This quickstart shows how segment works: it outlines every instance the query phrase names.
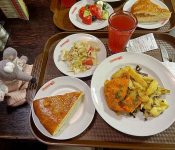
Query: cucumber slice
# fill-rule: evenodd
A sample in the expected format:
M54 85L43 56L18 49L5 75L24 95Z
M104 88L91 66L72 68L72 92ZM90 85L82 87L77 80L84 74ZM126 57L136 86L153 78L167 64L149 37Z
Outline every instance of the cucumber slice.
M84 17L86 17L92 14L91 13L89 10L85 10L83 16Z
M109 17L109 12L107 10L103 10L102 13L102 19L107 20Z

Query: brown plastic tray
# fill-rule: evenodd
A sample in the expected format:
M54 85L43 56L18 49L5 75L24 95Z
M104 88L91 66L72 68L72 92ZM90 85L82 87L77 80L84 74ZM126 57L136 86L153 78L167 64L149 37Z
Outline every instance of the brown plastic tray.
M27 93L26 98L27 96L27 102L30 103L31 103L31 100L32 102L34 95L35 97L36 92L40 86L39 84L40 82L40 78L42 67L43 62L43 58L44 54L41 54L37 56L33 65L33 67L31 75L36 78L36 83L31 83L30 81L27 89Z
M175 148L175 122L171 127L165 131L159 134L153 136L147 137L140 137L130 136L126 134L120 132L116 130L111 127L101 118L97 112L96 112L95 116L91 124L83 133L76 137L72 139L68 140L55 140L47 137L42 134L37 128L34 124L32 117L30 115L30 122L31 130L35 137L40 141L46 144L57 145L67 145L90 146L97 147L126 148L140 148L138 147L151 148L153 147L158 148L158 147L165 148ZM43 84L52 79L56 77L62 76L64 75L57 68L54 63L53 58L53 54L55 47L60 40L69 35L73 32L62 32L64 33L59 33L49 38L45 46L45 56L43 66L43 71L45 67L45 70L43 75L43 80L42 84ZM162 44L168 51L171 56L175 55L175 38L169 35L162 33L155 33L154 35L156 40L158 44ZM105 45L108 51L107 42L107 33L103 32L87 32L99 38ZM147 52L147 54L152 56L160 60L162 60L161 54L159 49ZM91 78L91 77L82 78L83 81L90 85ZM143 35L140 33L135 33L132 37L137 37ZM174 57L171 58L174 60Z
M53 12L53 21L56 26L61 29L65 31L83 31L83 30L76 27L72 24L69 18L69 8L65 8L64 6L61 6L60 0L51 0L50 10ZM162 27L157 29L148 30L140 29L142 28L137 28L137 30L144 32L168 32L172 30L175 26L175 0L162 0L169 8L172 13L172 15L168 23ZM125 4L126 0L120 0L122 1L113 2L109 4L114 8L115 11L120 10L122 9L124 4ZM107 27L105 28L98 30L100 31L107 31Z

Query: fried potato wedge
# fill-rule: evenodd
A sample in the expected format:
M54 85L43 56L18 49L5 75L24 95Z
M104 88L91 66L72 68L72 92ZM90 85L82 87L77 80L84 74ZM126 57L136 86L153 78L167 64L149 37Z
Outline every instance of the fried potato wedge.
M129 72L127 71L131 68L129 66L125 66L127 67L124 67L114 73L111 78L113 79L119 77L121 77L124 73Z
M150 84L146 92L147 95L151 95L152 94L157 90L158 86L158 82L155 80L153 80Z
M140 84L144 86L142 87L147 87L148 86L146 81L142 78L142 76L135 71L135 70L130 67L129 72L129 73L134 80Z

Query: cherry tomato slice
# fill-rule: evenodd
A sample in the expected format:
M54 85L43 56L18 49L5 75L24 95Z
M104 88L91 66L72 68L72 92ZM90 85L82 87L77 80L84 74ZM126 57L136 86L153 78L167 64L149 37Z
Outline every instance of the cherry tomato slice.
M92 24L92 16L90 15L86 17L81 18L83 19L82 20L83 23L88 25Z
M81 7L81 9L79 11L79 16L82 20L84 12L86 8L87 7Z
M87 58L87 59L83 61L83 65L88 65L92 66L93 65L93 61L92 58Z
M92 16L96 16L98 12L98 7L95 5L90 5L88 8L90 11L92 15Z
M96 18L98 19L102 19L102 9L99 7L97 7Z

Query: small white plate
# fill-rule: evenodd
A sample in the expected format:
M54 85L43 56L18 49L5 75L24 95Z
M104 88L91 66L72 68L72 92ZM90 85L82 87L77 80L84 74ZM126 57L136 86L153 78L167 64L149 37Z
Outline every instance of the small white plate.
M165 66L161 64L161 62L154 58L150 56L143 54L127 52L123 52L121 53L115 54L107 58L98 66L93 75L91 83L91 93L94 104L96 109L100 115L109 125L118 130L122 132L130 135L139 136L148 136L156 134L161 132L165 130L172 125L175 120L175 103L174 99L175 95L174 88L175 90L175 78ZM172 91L164 97L167 101L169 105L168 109L167 109L159 116L154 118L150 118L145 122L144 119L143 113L139 112L136 115L136 119L130 116L118 115L114 112L107 106L103 91L104 86L104 82L111 77L113 73L120 69L120 68L129 65L135 68L137 64L142 68L142 72L146 73L154 78L158 81L160 86L164 87Z
M138 27L145 29L154 29L159 28L165 25L169 20L170 19L158 22L143 23L138 23ZM129 11L130 13L131 8L133 5L137 0L130 0L126 2L123 8L123 11ZM158 5L162 8L168 9L169 11L169 8L160 0L151 0L152 2Z
M85 77L92 75L94 71L96 68L96 66L93 66L88 70L84 72L78 73L75 74L74 72L70 71L70 70L69 66L68 66L66 61L62 61L60 60L61 50L64 49L70 50L73 45L74 42L82 40L93 41L97 43L100 49L101 50L97 52L97 60L98 64L105 59L107 55L106 53L106 49L104 45L99 39L94 36L89 34L80 33L76 34L73 34L69 36L66 37L59 42L56 47L54 51L54 55L53 56L55 64L60 71L66 75L74 77L80 77L78 78Z
M46 136L53 139L63 140L72 138L82 133L89 125L93 119L95 112L95 108L91 99L91 95L89 86L84 82L79 79L65 76L63 77L59 77L51 80L44 84L37 93L34 99L34 100L37 99L45 97L52 96L59 94L63 94L67 92L79 91L83 91L84 95L84 97L78 109L74 114L71 119L66 126L62 132L58 135L56 135L52 136L44 127L40 122L38 118L35 114L33 108L33 104L32 107L32 117L35 124L39 131Z
M69 17L72 23L77 27L81 29L88 30L96 30L104 28L104 27L108 26L108 20L97 20L91 23L93 24L89 25L82 23L82 21L78 14L79 14L79 9L82 7L87 5L88 4L93 4L94 2L93 0L83 1L84 0L80 1L74 4L71 8L69 12ZM114 11L112 7L108 4L108 9L109 15L113 13Z

